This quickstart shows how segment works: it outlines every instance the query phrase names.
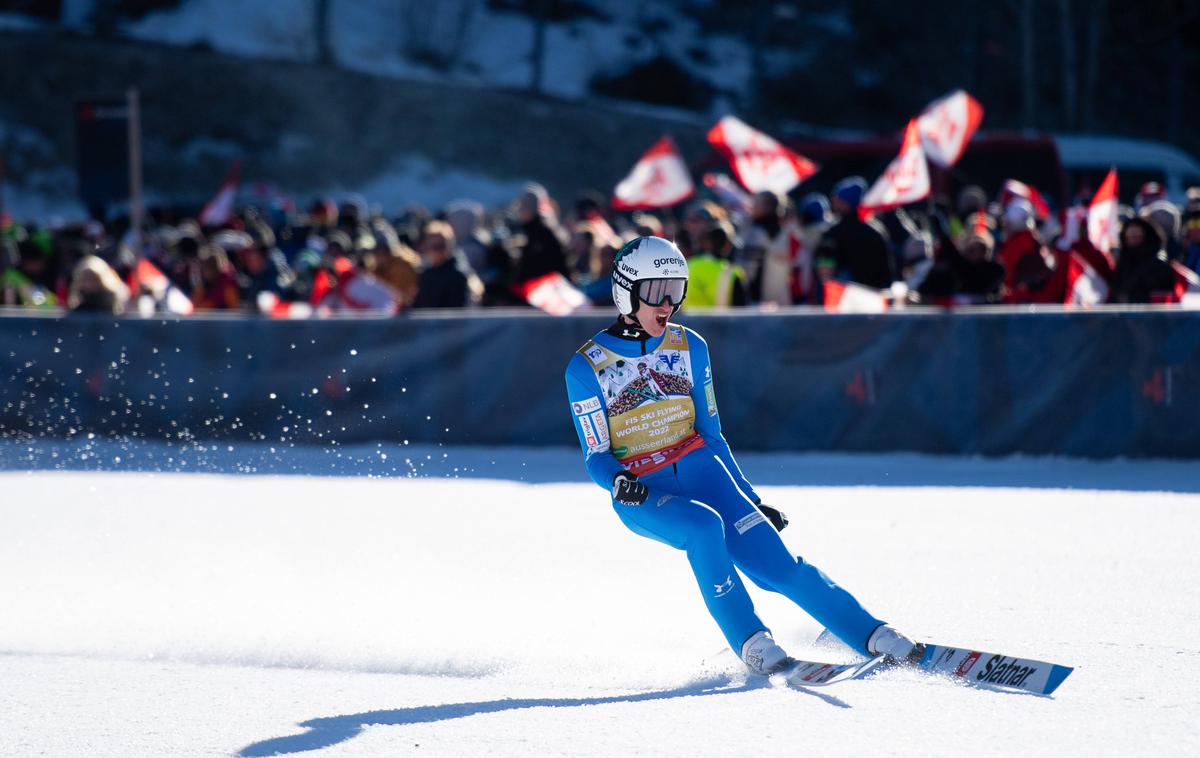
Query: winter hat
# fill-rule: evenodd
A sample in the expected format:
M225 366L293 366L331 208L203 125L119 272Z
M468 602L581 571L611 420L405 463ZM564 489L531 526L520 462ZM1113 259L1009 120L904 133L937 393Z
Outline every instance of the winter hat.
M1181 215L1179 209L1168 200L1159 199L1141 208L1139 215L1152 221L1162 230L1168 239L1178 238L1181 227Z
M1200 211L1200 186L1192 186L1194 187L1189 187L1186 193L1186 209L1189 211Z
M1158 200L1166 199L1166 192L1160 183L1155 181L1151 181L1143 184L1136 195L1134 204L1135 208L1139 210Z
M829 202L825 196L819 193L811 193L802 200L799 214L801 223L805 225L809 225L828 221L831 213Z
M861 202L862 198L866 192L868 186L866 180L860 176L852 176L839 181L834 187L832 195L852 208L857 208Z
M1031 202L1025 198L1015 197L1008 205L1004 212L1003 222L1006 230L1015 231L1033 228L1035 224L1033 207Z
M517 208L523 211L543 216L553 215L553 207L547 191L541 184L531 182L524 185L516 200Z
M985 209L987 205L987 194L979 185L970 185L963 188L958 197L957 202L957 209L960 216L965 216L977 211Z

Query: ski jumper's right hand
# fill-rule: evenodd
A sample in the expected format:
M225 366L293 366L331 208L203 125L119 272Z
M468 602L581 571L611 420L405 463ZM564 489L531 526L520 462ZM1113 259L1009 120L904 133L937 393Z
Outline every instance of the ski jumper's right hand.
M635 474L627 471L620 471L614 476L612 490L613 499L622 505L633 506L641 505L647 500L649 493L647 486L639 480Z

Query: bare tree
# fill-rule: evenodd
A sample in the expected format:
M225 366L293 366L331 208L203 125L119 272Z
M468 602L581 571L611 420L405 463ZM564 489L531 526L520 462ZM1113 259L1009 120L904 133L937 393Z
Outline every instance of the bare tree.
M963 35L963 64L962 68L963 86L969 91L973 91L975 87L975 79L978 67L977 62L979 51L979 38L983 13L972 12L966 14L966 28Z
M332 49L329 19L331 0L314 0L314 25L316 56L317 62L322 65L331 65L335 62Z
M1095 122L1095 111L1096 91L1099 75L1102 37L1105 31L1105 21L1108 11L1108 0L1093 0L1089 9L1087 28L1087 54L1085 62L1083 95L1081 108L1082 116L1082 125L1085 131L1093 130Z
M532 4L534 31L531 53L531 68L530 91L535 94L540 94L542 90L543 74L545 55L545 39L551 0L535 0Z
M470 38L480 0L440 0L435 3L428 0L393 0L400 16L402 52L409 58L441 70L450 70L458 64Z
M1168 122L1167 137L1172 144L1178 142L1181 134L1183 103L1185 58L1186 54L1183 37L1184 19L1175 3L1170 4L1170 24L1171 32L1169 46L1169 59Z
M1073 21L1070 0L1058 0L1060 35L1062 94L1062 125L1068 129L1077 129L1078 109L1078 70L1076 44L1076 32Z
M1034 0L1019 0L1019 31L1021 55L1022 107L1022 125L1026 128L1035 128L1037 119L1036 112L1038 90L1037 85L1037 74L1035 65Z

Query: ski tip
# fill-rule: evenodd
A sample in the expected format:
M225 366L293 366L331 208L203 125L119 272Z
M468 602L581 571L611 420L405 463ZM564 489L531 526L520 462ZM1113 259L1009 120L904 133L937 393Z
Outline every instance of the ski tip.
M1057 665L1053 665L1042 694L1051 695L1073 671L1073 667Z

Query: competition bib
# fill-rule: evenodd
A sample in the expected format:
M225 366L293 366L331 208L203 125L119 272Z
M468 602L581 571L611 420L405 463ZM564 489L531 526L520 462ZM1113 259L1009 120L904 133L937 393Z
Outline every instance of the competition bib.
M596 430L598 440L607 440L612 453L628 469L637 473L649 473L665 467L692 450L703 445L703 440L695 430L695 408L691 397L693 374L686 332L678 325L668 324L667 332L658 348L645 356L624 357L590 340L580 350L595 373L605 402L607 430Z

